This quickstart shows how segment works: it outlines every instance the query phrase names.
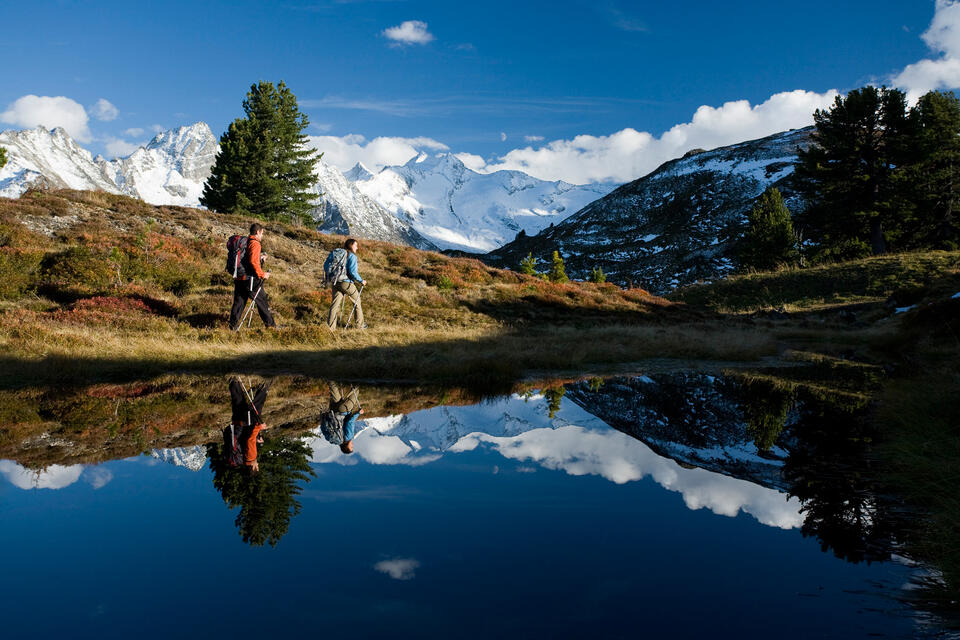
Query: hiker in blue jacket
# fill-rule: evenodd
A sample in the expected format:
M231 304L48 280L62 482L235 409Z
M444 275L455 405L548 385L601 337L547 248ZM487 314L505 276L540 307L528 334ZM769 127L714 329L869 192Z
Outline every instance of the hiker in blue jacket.
M345 268L339 271L336 282L332 286L332 301L328 316L328 327L334 331L337 327L341 304L346 296L355 305L356 321L357 328L366 329L361 303L359 285L365 285L366 281L362 279L357 270L358 261L356 253L359 247L357 240L351 238L345 241L343 248L346 252L346 259ZM324 265L325 273L330 273L336 261L344 257L338 248L329 255Z
M358 417L364 413L359 400L357 387L352 387L346 395L339 384L333 381L328 381L330 393L329 409L321 416L321 433L331 443L339 446L343 454L349 454L353 452L353 440L356 434L356 424Z

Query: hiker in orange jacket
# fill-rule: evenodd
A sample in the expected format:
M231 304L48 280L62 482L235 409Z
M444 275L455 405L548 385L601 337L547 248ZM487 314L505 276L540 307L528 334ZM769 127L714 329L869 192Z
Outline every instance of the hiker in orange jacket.
M242 261L245 274L235 279L234 299L230 315L230 330L238 329L247 300L252 299L265 326L269 328L275 328L276 324L269 307L268 297L263 288L265 280L270 278L271 272L262 270L262 262L265 257L262 253L262 240L264 233L264 227L258 223L251 224L246 253Z

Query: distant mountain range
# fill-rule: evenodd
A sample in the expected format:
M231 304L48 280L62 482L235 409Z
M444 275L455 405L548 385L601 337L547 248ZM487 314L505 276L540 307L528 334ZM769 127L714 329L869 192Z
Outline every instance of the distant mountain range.
M110 160L92 154L81 147L60 127L49 131L42 127L17 131L10 130L0 133L0 145L7 150L8 164L0 170L0 197L17 197L31 187L64 188L83 190L98 190L132 196L153 204L188 206L198 206L204 183L209 175L218 147L216 139L204 122L159 133L154 139L125 158Z
M514 238L521 229L530 234L562 219L611 190L615 185L576 186L562 182L542 181L515 170L483 175L469 169L451 153L430 157L423 154L402 166L388 167L375 175L359 164L346 174L319 159L315 166L317 206L313 213L320 231L390 241L427 249L458 249L474 252L489 251ZM7 131L0 134L0 146L7 149L9 162L0 172L0 196L17 197L31 187L68 188L126 194L156 205L197 206L218 149L217 140L204 122L159 133L154 139L125 158L110 160L92 154L74 142L63 128Z
M359 163L347 173L359 191L382 206L398 219L406 221L423 236L442 249L457 249L475 253L493 250L513 239L521 230L528 234L534 234L563 219L612 190L615 184L574 185L561 181L543 181L519 171L499 171L485 175L469 169L454 154L420 155L401 166L387 167L375 175Z
M809 146L812 126L713 150L689 152L682 158L666 162L650 174L620 187L539 234L520 237L480 258L493 265L514 268L531 252L546 268L554 249L563 255L568 276L584 280L592 268L600 267L612 282L639 286L660 294L693 282L716 280L735 268L731 249L745 228L747 214L756 199L768 186L778 186L794 212L803 206L791 182L798 149Z

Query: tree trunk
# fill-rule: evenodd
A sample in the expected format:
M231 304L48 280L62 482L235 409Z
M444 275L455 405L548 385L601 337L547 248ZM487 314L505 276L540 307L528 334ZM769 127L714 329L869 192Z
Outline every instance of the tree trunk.
M872 250L874 255L878 255L886 253L886 247L881 221L878 217L875 217L870 220L870 229Z

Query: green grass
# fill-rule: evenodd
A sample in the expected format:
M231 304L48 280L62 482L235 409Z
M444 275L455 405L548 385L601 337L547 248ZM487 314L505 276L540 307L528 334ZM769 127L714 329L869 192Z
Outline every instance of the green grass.
M926 295L942 290L960 291L960 252L931 251L880 256L840 263L824 264L802 269L794 268L737 275L709 284L695 285L680 289L668 297L673 300L722 312L737 313L783 308L789 311L815 310L831 306L881 302L894 295L898 305L907 306Z

